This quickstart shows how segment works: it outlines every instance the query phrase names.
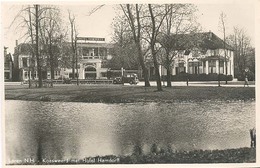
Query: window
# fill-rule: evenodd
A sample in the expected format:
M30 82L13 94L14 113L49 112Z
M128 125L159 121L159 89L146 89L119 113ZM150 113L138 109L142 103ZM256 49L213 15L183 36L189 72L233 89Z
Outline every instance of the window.
M220 61L220 73L224 73L224 61L222 61L224 60Z
M184 67L184 63L179 63L179 67Z
M95 47L94 52L94 56L98 56L98 52L99 52L97 47L96 49Z
M34 71L34 78L37 78L37 71Z
M60 76L60 71L55 71L55 76Z
M28 67L27 60L27 58L22 58L23 66L24 67Z
M28 72L26 71L25 70L24 75L25 79L28 79Z
M216 73L216 60L209 60L209 73Z
M82 55L85 56L89 56L89 49L85 47L83 48L82 49Z

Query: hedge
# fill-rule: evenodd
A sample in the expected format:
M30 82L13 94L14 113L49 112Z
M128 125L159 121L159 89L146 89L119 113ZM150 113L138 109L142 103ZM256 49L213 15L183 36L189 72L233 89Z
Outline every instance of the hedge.
M172 75L171 77L171 81L186 81L188 77L189 81L218 81L220 77L220 81L226 81L224 80L231 81L233 80L233 76L231 75L226 75L222 74L218 75L217 73L207 74L193 74L181 73L177 75ZM166 81L168 76L164 75L162 76L162 80ZM150 79L151 80L156 80L155 76L151 76Z

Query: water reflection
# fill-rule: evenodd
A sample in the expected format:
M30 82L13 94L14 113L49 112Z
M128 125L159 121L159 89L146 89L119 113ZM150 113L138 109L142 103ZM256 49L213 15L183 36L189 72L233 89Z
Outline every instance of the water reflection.
M6 103L6 153L7 161L16 159L33 158L40 160L45 158L52 159L59 159L82 158L90 156L105 155L115 154L116 155L122 155L147 153L153 151L204 149L219 149L243 147L250 147L249 129L255 126L255 113L254 102L242 103L225 103L221 102L215 103L178 103L166 104L150 103L124 104L78 103L74 103L15 101L8 100Z

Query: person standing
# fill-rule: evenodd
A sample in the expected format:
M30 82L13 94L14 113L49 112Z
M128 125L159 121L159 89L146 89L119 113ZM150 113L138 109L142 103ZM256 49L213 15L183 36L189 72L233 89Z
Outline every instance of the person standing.
M248 75L248 71L249 71L247 67L245 70L245 80L244 87L247 85L249 87Z

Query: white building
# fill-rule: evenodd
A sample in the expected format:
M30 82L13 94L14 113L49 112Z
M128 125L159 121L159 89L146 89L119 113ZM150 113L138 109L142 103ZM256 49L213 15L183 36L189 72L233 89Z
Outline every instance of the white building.
M110 50L114 44L106 43L104 38L83 37L78 37L77 44L78 66L77 64L79 79L102 79L106 78L108 68L105 67L106 62L112 58L110 54ZM32 73L32 59L31 48L30 44L26 43L21 43L15 47L14 62L14 66L16 70L16 75L17 80L22 80L20 81L32 79L33 74ZM54 79L59 79L72 78L72 70L71 66L72 62L70 59L68 62L69 67L56 67L54 73ZM51 73L49 68L43 68L43 79L51 79ZM38 79L37 69L36 67L37 65L35 60L35 64L34 79ZM75 74L77 71L75 66L75 68ZM70 55L69 58L73 58Z
M175 36L172 37L175 38L173 45L179 50L177 50L172 52L177 53L173 60L172 67L173 67L172 71L172 75L177 75L183 72L190 74L226 74L226 63L227 65L227 75L231 75L234 76L234 54L233 49L228 45L226 43L224 47L224 41L211 32L207 32L205 33L199 33L191 35L190 34ZM162 75L166 75L166 69L162 66L159 68ZM176 43L179 45L176 47Z
M78 64L78 69L79 79L106 79L107 77L107 72L108 68L104 66L108 60L109 60L113 57L110 54L110 50L113 46L113 44L107 43L105 43L105 39L103 38L83 37L78 37L77 44ZM62 69L61 74L62 76L63 74L65 78L72 77L68 75L72 73L72 69ZM76 69L75 72L76 74Z

